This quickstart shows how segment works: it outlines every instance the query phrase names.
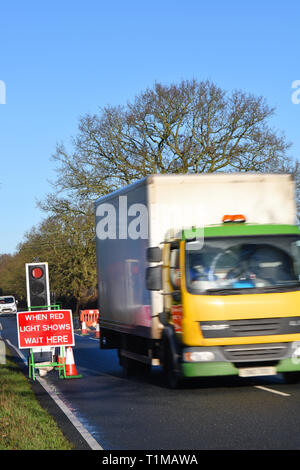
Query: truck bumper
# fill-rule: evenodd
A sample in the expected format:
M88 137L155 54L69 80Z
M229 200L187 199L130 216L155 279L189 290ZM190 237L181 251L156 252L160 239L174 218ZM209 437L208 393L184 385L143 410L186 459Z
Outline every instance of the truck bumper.
M272 366L275 373L300 371L300 357L294 353L299 351L299 342L295 343L279 343L282 348L275 351L276 345L269 344L259 345L245 345L242 348L237 346L234 349L239 351L243 350L246 354L242 354L237 358L234 361L228 357L228 348L224 347L214 347L184 348L182 356L181 370L183 377L191 377L239 375L241 369L254 367L256 368ZM202 353L204 360L197 360ZM205 360L208 356L212 360ZM251 357L251 361L249 358L249 352Z

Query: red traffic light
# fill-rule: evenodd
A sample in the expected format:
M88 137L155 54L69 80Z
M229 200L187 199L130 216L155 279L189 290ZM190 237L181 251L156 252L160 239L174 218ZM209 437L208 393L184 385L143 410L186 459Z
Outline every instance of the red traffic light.
M26 263L26 279L27 301L28 307L43 306L50 306L49 280L48 269L48 262L34 262L32 263Z
M43 276L44 272L42 268L38 267L37 267L33 269L32 268L31 274L34 279L39 279Z

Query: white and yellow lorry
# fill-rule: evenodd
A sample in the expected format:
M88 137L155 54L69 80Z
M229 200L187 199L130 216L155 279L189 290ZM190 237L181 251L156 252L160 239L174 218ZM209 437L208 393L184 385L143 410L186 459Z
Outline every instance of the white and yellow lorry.
M148 369L153 365L161 365L169 385L174 388L183 377L192 377L226 375L253 376L283 374L288 381L297 381L300 375L300 234L296 219L295 185L292 176L283 174L234 174L173 175L152 175L97 200L95 204L98 287L100 319L100 348L117 348L121 363L127 372L142 364Z

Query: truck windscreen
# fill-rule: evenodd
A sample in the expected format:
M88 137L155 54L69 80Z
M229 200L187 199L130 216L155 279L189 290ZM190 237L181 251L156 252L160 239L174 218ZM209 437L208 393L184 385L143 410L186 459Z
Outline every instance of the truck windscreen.
M239 237L221 238L206 238L202 250L193 250L192 243L186 242L186 280L188 292L199 294L214 294L221 293L226 294L241 293L241 289L252 289L252 291L267 292L277 290L285 290L300 289L300 238L296 236L284 235L274 236Z

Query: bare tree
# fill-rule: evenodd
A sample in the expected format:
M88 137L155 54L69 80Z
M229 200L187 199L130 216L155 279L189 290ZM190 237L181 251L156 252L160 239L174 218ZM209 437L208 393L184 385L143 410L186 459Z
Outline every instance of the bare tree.
M158 173L185 173L249 171L263 171L267 166L285 158L289 144L283 135L279 135L268 126L268 120L274 113L274 109L267 105L264 98L240 91L235 91L229 94L210 81L198 82L194 80L168 86L157 83L152 89L148 89L137 96L133 102L124 107L106 107L97 114L84 116L80 119L78 135L72 140L73 148L69 153L63 144L58 145L54 159L58 164L56 188L66 194L66 200L86 201L111 191L149 174Z

